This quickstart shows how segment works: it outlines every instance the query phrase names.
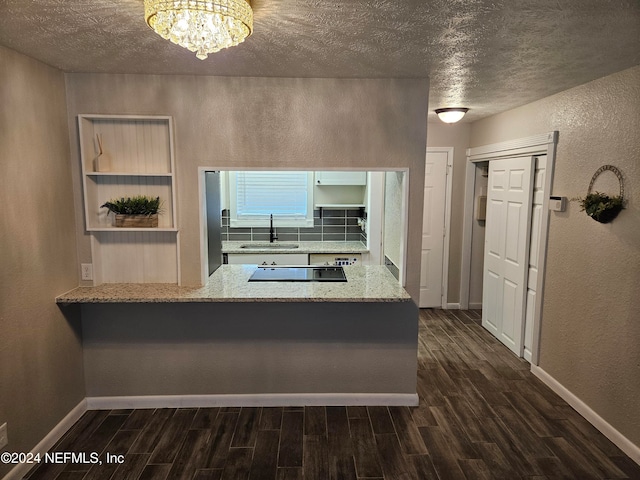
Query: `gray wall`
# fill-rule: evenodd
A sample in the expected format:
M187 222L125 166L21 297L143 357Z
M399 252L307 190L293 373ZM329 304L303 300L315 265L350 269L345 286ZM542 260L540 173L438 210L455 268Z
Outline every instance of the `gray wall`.
M625 177L625 196L628 201L627 207L611 224L600 224L587 217L576 202L571 203L566 212L551 214L541 337L540 366L636 445L640 445L640 323L639 318L640 302L640 70L638 66L473 124L470 145L479 146L556 130L560 131L553 194L574 197L585 197L593 173L603 164L612 164L621 169ZM597 189L617 194L617 180L603 178Z
M178 220L181 236L182 284L199 284L200 278L197 166L230 167L236 169L273 167L316 170L327 168L410 168L409 233L409 258L420 258L420 248L428 92L428 81L424 79L356 79L250 78L134 75L68 74L67 79L68 109L71 136L76 204L81 205L81 184L78 155L76 117L79 113L126 114L168 114L174 117L175 124ZM419 290L419 264L408 262L407 289L415 300ZM88 236L79 234L79 257L82 262L91 262ZM82 224L81 212L77 212L78 223Z
M64 78L62 73L4 47L0 47L0 202L0 297L0 424L8 422L9 451L28 452L74 407L85 397L81 344L77 334L55 304L54 297L78 285L74 212L69 155ZM10 469L5 465L0 465L0 478Z

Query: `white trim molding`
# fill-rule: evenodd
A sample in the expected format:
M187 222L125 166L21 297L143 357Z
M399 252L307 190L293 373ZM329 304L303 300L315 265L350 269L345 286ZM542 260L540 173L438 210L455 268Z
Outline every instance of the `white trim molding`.
M417 406L419 402L418 394L382 393L300 393L296 394L232 394L132 396L86 397L88 410L131 409L154 408L173 408L243 407L314 406Z
M87 410L87 400L85 398L69 412L36 446L32 449L30 453L43 455L51 449L62 437L82 416ZM21 480L34 466L34 464L28 463L19 463L3 477L3 480Z
M463 240L461 262L460 297L460 305L462 309L469 309L470 288L471 266L471 252L473 229L473 218L472 213L474 208L475 194L475 166L468 160L465 165L465 188L462 241Z
M480 162L503 157L524 156L539 154L546 151L548 145L557 143L558 137L558 132L554 131L548 133L492 144L467 149L467 157L470 162Z
M635 444L621 433L593 410L579 398L544 370L536 365L531 365L531 372L564 400L598 430L619 448L635 462L640 465L640 446Z

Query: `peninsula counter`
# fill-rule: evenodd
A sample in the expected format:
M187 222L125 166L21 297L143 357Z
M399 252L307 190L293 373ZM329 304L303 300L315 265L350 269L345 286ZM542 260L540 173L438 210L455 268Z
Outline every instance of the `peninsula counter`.
M174 284L105 284L95 287L79 287L56 298L58 304L77 303L88 304L113 303L167 303L232 302L408 302L412 299L385 266L344 266L347 283L297 282L247 282L257 265L222 265L209 278L205 286L178 286Z
M87 394L90 408L112 408L235 405L416 405L418 309L411 299L384 266L361 266L345 267L347 283L247 282L256 265L222 265L202 287L144 284L106 284L95 287L80 287L56 298L64 312L80 310Z

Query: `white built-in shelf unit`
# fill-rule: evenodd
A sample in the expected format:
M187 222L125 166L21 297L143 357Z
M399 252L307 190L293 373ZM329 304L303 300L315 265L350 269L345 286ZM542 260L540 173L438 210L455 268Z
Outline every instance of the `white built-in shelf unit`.
M92 258L94 274L94 284L109 283L178 283L180 271L178 250L179 240L176 211L175 170L172 116L115 115L83 114L78 116L85 224L86 231L92 236ZM139 195L160 197L162 204L157 228L118 228L114 226L114 216L101 206L107 201L124 197L132 197Z

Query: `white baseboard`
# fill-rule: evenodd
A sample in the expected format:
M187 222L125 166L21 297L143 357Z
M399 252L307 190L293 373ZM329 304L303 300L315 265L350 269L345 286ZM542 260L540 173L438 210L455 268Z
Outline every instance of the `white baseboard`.
M457 309L457 310L461 309L461 307L460 303L447 303L446 305L446 309Z
M468 307L469 309L474 310L478 310L482 309L482 302L471 302Z
M395 406L417 406L419 402L417 393L413 394L386 394L367 393L363 394L263 394L215 395L179 395L90 397L86 398L88 410L122 409L141 408L170 408L219 407L234 406L239 407L262 406L266 407L275 406L354 406L358 405Z
M545 371L536 365L531 365L531 372L561 397L597 429L634 461L640 465L640 446L634 444L627 438L599 415L580 399Z
M80 403L69 412L42 440L32 449L30 453L43 455L53 447L62 437L80 418L87 410L87 400L83 399ZM28 471L35 466L34 464L24 463L16 465L8 474L3 477L3 480L21 480Z

